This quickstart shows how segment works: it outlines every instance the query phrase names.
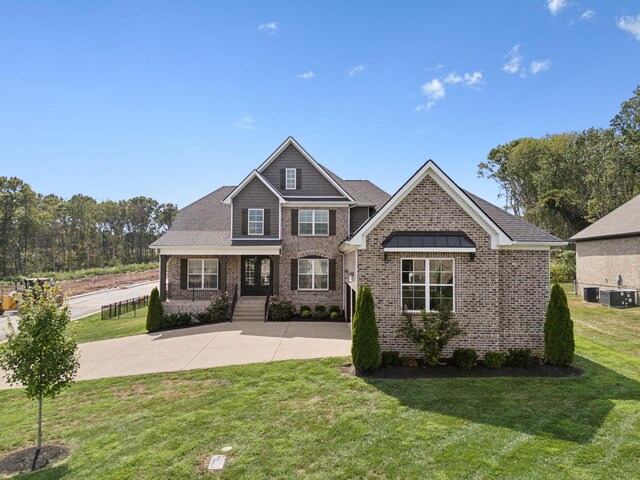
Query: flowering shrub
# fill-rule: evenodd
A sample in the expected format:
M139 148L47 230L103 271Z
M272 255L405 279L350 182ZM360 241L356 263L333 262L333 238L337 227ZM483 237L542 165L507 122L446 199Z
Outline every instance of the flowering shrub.
M269 304L269 314L271 319L277 321L287 321L291 320L295 312L295 308L292 302L285 298L274 295L270 297Z
M225 322L230 320L230 310L229 306L230 300L230 296L229 292L225 291L212 300L211 304L207 308L208 318L202 318L203 323L216 323Z

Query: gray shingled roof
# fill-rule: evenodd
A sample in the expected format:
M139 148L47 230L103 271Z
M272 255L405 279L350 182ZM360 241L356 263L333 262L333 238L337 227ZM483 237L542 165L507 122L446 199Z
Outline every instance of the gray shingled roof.
M357 204L365 206L373 206L377 211L391 196L368 180L345 180L323 165L319 164L321 168L353 198Z
M514 241L523 242L562 242L562 239L548 233L510 213L467 191L463 190L480 209L506 234Z
M600 238L628 236L633 236L640 235L640 195L638 195L573 236L570 240L577 241Z

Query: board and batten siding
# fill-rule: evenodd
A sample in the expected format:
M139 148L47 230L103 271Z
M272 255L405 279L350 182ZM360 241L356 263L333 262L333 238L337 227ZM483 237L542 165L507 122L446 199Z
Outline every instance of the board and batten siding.
M324 175L320 172L293 146L289 145L279 156L272 161L265 170L260 173L284 196L288 197L299 196L322 196L324 197L343 196L327 179ZM300 169L299 179L301 185L297 185L297 190L286 190L281 184L281 171L287 168L293 168Z
M233 199L233 238L279 238L279 200L268 188L263 182L254 177ZM269 234L260 236L258 235L243 235L243 222L246 222L246 218L243 218L243 210L254 209L264 209L266 218L266 210L269 210Z

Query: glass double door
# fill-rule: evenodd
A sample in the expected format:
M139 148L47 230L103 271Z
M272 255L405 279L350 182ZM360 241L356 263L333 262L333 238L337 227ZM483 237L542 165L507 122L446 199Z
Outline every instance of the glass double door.
M260 256L242 256L241 287L241 296L265 296L271 293L272 273L272 263L270 257Z

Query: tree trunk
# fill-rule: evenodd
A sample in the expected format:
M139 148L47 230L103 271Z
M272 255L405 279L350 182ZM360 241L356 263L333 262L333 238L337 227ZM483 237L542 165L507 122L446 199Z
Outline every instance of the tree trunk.
M42 443L42 408L43 398L41 393L38 400L39 403L38 408L38 431L37 446L32 466L32 472L36 469L37 460L41 451Z

